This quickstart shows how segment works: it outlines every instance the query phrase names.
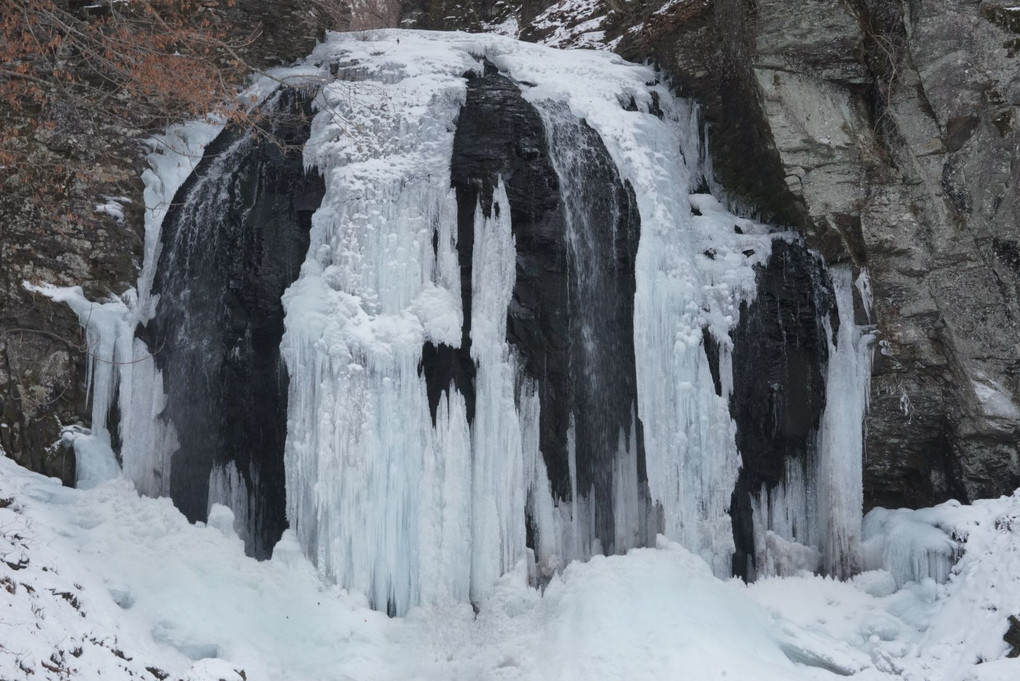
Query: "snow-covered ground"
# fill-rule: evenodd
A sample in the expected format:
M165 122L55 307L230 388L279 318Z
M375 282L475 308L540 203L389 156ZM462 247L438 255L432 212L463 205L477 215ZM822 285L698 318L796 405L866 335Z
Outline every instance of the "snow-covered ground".
M896 511L900 537L910 525L943 528L964 551L944 586L928 578L899 587L892 573L875 569L844 583L816 576L764 579L751 586L715 578L705 561L665 539L656 547L571 565L541 592L527 586L522 568L505 576L488 599L475 604L438 603L393 620L368 608L365 597L323 585L288 533L267 562L246 558L226 508L218 508L208 527L190 525L168 500L141 497L123 477L87 490L71 490L0 457L0 679L210 679L402 679L745 679L791 681L850 675L863 679L1011 681L1020 677L1020 660L1005 659L1007 615L1020 613L1020 495L963 506L948 504L921 512ZM876 521L866 541L899 541L881 534Z

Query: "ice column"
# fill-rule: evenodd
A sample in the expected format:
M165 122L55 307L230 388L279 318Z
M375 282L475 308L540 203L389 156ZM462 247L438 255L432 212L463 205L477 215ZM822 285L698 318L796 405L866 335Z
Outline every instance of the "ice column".
M852 272L845 265L830 269L839 318L838 333L826 325L830 339L829 360L826 383L826 404L819 435L819 457L817 475L818 515L820 521L822 568L825 574L846 578L860 568L860 553L863 493L862 471L864 418L869 399L873 336L855 324L853 297L854 288Z
M86 367L87 386L85 394L91 398L91 429L86 433L79 430L68 430L62 435L73 443L76 462L76 486L83 488L89 488L116 476L120 470L112 445L112 436L107 426L108 413L118 394L118 384L130 378L129 371L121 371L121 366L130 367L132 356L133 318L131 308L134 301L134 291L128 291L123 298L113 298L103 303L95 303L88 300L80 287L57 287L49 285L35 285L25 282L25 289L43 294L57 302L64 302L76 313L85 335L87 356Z
M506 339L506 318L515 280L516 249L511 229L509 201L501 179L493 193L491 215L485 216L480 205L475 213L472 277L471 357L477 362L476 385L476 408L472 434L473 456L472 576L471 593L473 598L483 598L501 575L523 557L525 548L524 512L525 508L521 430L515 400L517 369Z
M472 486L471 446L464 398L451 388L441 401L433 429L424 380L418 369L424 341L460 345L462 317L456 246L456 203L450 188L449 169L454 121L465 94L461 74L476 64L466 53L443 74L424 73L387 63L373 81L337 81L323 88L305 159L325 175L327 193L313 221L309 254L298 279L284 296L286 330L281 349L291 379L285 455L288 517L302 545L325 576L368 595L374 606L399 615L423 599L466 597L471 583L470 539L487 529L500 530L492 513L471 527L471 495L498 508L499 501ZM489 484L508 485L499 470ZM491 410L504 409L501 393ZM503 458L493 451L493 466Z

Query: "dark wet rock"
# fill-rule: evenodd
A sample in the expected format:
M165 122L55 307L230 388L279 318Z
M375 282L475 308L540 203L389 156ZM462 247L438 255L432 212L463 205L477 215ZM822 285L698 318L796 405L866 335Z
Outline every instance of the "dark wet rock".
M168 403L161 417L174 425L179 446L171 461L169 492L174 502L191 521L205 520L208 508L210 474L214 465L235 465L250 494L253 517L246 549L255 556L267 557L286 526L283 457L286 429L288 377L278 351L284 330L281 294L296 278L308 248L311 217L324 195L324 182L316 173L305 173L300 146L309 136L309 106L303 94L287 89L280 94L268 115L274 141L255 141L246 130L225 130L207 149L205 158L175 197L174 205L164 221L161 255L153 290L160 297L155 316L144 333L163 376Z
M469 78L467 100L459 118L451 170L458 203L458 248L461 252L462 282L471 282L470 261L475 211L478 204L486 215L498 209L492 196L500 178L505 185L510 213L517 250L516 280L507 320L507 335L528 377L536 383L541 402L540 441L554 496L562 501L572 498L568 455L568 430L574 418L578 490L586 496L594 492L597 534L605 550L611 550L615 539L611 509L613 461L619 433L629 434L636 414L636 380L633 343L634 262L638 237L638 218L632 189L621 181L602 141L590 127L563 112L563 124L554 134L569 136L570 145L584 150L582 163L564 172L577 173L578 205L564 203L560 178L553 166L542 116L523 99L516 85L489 66L484 77ZM422 362L429 386L449 386L470 362L467 320L462 349L446 351L446 357L462 356L441 367L435 362ZM586 247L569 246L567 212L572 210L578 229L590 230ZM464 289L465 319L470 320L470 289ZM587 333L597 336L590 345L582 342ZM438 378L428 376L446 370Z
M776 240L769 263L758 271L758 293L752 304L742 306L739 324L733 332L732 360L733 382L730 411L737 426L736 442L743 461L731 504L736 552L733 559L734 575L749 578L755 555L751 501L763 488L772 489L784 481L787 464L809 469L816 464L818 430L826 402L826 371L829 342L824 324L827 320L835 332L838 325L831 285L820 261L809 253L803 244Z

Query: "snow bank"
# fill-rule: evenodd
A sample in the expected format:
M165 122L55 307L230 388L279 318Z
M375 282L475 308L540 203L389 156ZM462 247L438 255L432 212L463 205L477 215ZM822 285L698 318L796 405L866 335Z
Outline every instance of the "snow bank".
M1020 659L1004 659L1010 647L1002 639L1008 628L1008 616L1020 614L1020 490L1011 497L979 501L970 506L951 501L929 509L875 509L866 516L863 534L865 566L872 569L845 583L816 576L762 580L747 588L750 596L769 610L778 628L781 645L795 659L814 666L864 678L900 678L915 681L1009 680L1020 678Z
M848 675L866 681L901 678L910 681L1011 681L1020 675L1020 659L1005 659L1007 615L1020 612L1020 495L963 506L944 506L934 510L960 534L965 551L944 585L909 583L898 591L891 573L871 570L845 583L816 576L763 579L752 585L716 579L705 562L675 543L660 538L656 547L570 565L541 592L523 585L520 564L475 605L448 603L412 609L406 618L392 619L367 607L366 599L323 584L289 531L277 545L272 560L261 562L245 557L225 507L214 513L216 528L190 524L166 499L141 498L125 480L111 480L87 491L71 489L0 459L0 679L148 678L160 673L192 681L240 680L314 681L330 679L452 681L504 680L753 679L764 681L824 680Z
M32 668L34 679L65 678L46 667L52 654L75 678L144 678L146 666L188 679L237 679L241 669L248 680L313 681L321 679L398 680L713 678L731 677L781 681L808 678L784 655L773 637L767 613L746 597L738 583L717 581L703 561L677 545L663 540L658 547L572 565L541 594L512 575L500 581L489 598L479 602L477 616L466 603L413 609L406 619L392 619L368 608L364 599L322 584L288 531L269 562L245 558L242 543L230 529L227 509L219 509L215 528L192 525L165 499L141 498L125 480L113 480L88 491L68 489L0 458L0 498L13 501L0 509L0 600L4 633L0 647L0 678L24 678Z

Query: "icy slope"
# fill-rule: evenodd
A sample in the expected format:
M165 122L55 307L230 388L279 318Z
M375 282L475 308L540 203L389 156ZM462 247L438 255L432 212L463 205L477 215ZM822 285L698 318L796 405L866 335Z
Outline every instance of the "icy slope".
M725 672L764 679L794 680L800 676L772 639L766 614L743 595L737 585L716 580L702 561L675 544L572 566L540 595L514 579L503 579L476 615L466 603L412 611L406 619L391 619L368 608L364 599L323 585L287 534L269 562L246 558L222 506L216 528L190 525L168 500L139 497L125 480L111 481L86 492L62 488L59 483L22 470L3 457L0 461L0 497L13 502L0 510L4 562L0 563L0 621L5 628L0 649L0 678L38 678L64 678L46 666L52 653L77 678L148 678L145 666L192 679L240 678L230 670L243 668L249 680L386 679L611 679L689 676L711 678ZM77 605L64 601L63 593L71 593Z

